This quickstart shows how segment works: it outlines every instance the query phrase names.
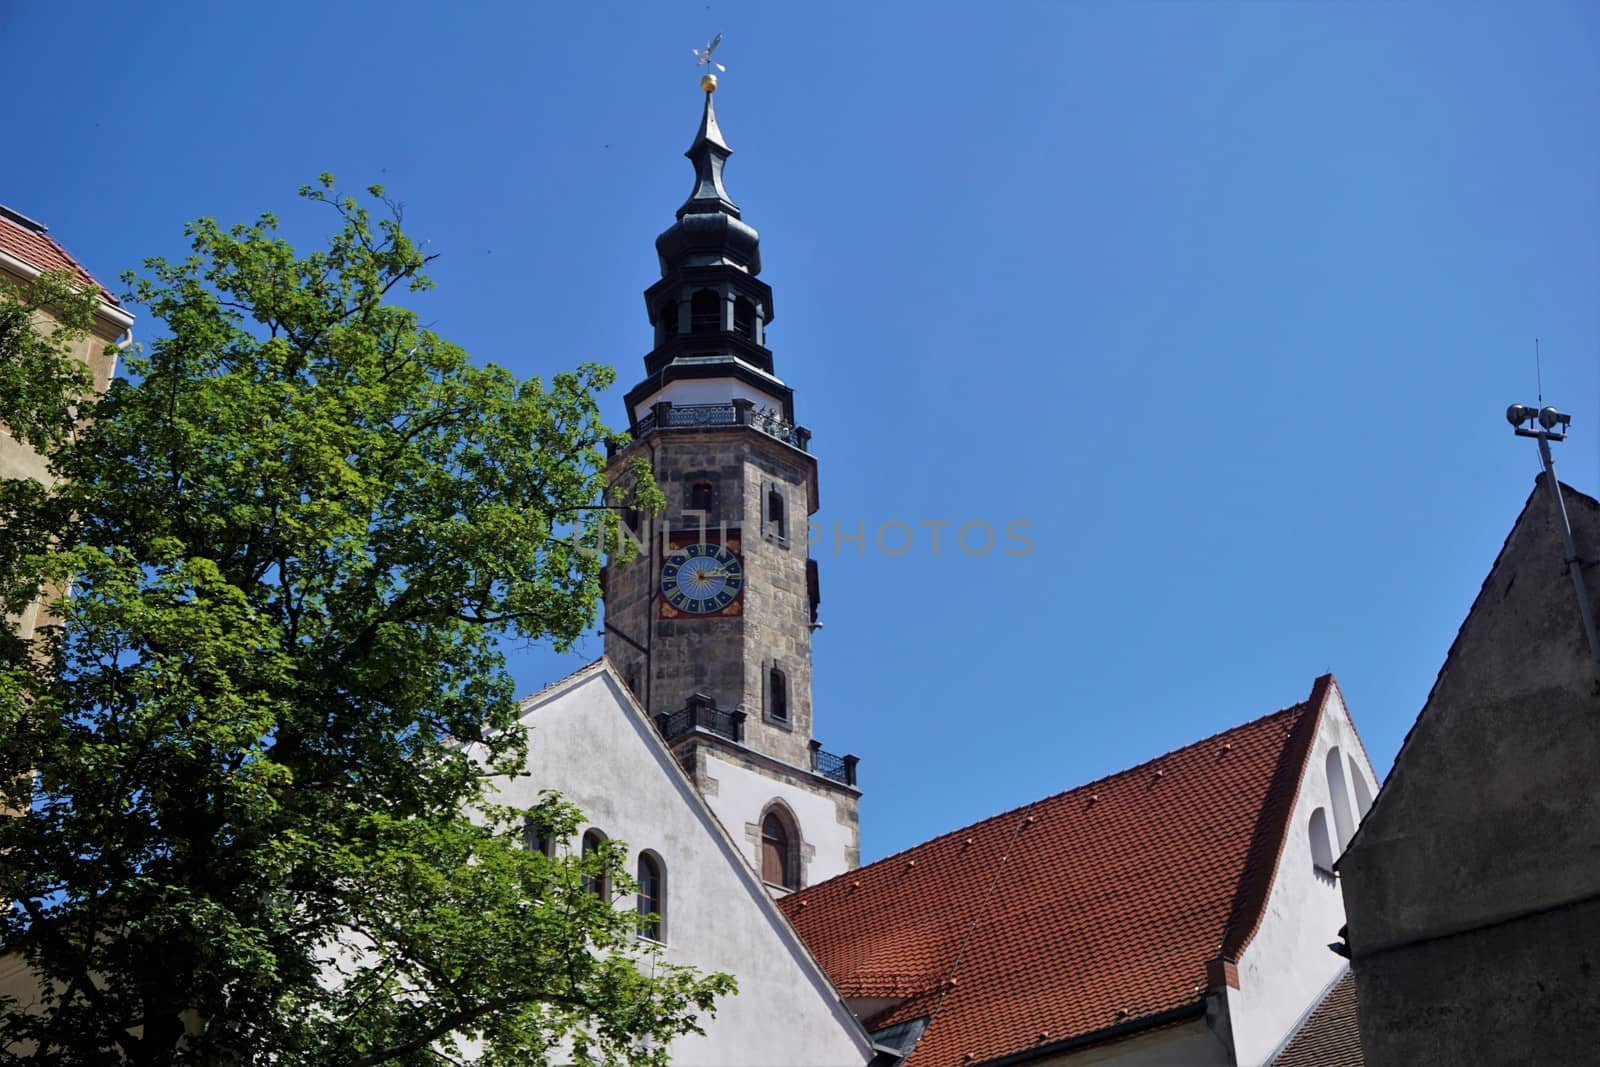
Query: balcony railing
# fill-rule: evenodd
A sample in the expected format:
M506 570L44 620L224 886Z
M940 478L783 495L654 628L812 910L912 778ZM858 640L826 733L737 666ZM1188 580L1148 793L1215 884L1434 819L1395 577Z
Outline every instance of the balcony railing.
M813 771L823 777L851 787L856 785L857 768L859 757L852 755L839 756L823 750L818 742L812 741L811 748Z
M671 744L697 731L703 731L739 743L744 742L744 726L747 716L743 710L718 708L711 697L701 692L690 696L684 708L675 711L655 714L654 721L663 738ZM856 786L858 757L851 755L840 756L823 750L819 741L810 741L811 772L827 779L852 788Z
M807 428L790 423L774 412L758 410L751 400L738 398L727 404L708 404L676 405L665 401L653 405L652 410L637 420L633 429L633 438L637 440L660 430L734 426L748 426L766 435L807 452L811 435Z
M709 696L702 694L693 694L683 709L668 713L659 713L654 717L658 728L666 742L671 743L697 730L703 730L736 742L743 742L743 725L747 714L743 711L718 708Z

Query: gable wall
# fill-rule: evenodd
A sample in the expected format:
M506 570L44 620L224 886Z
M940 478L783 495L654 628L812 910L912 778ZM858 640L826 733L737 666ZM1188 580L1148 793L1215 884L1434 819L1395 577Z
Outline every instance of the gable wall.
M601 669L532 705L524 720L530 725L529 777L509 782L501 796L518 804L531 804L541 789L556 789L585 812L586 824L628 844L631 871L642 848L658 853L665 866L666 961L735 974L740 993L721 1002L716 1018L703 1021L707 1035L682 1037L672 1048L673 1062L711 1067L740 1065L863 1064L870 1058L868 1046L846 1008L808 958L734 846L719 829L641 716L625 704L621 685L610 672ZM631 894L616 901L619 908L632 909L636 903ZM563 844L576 851L578 839Z
M1594 769L1600 766L1600 699L1551 501L1541 481L1506 542L1400 755L1378 804L1341 867L1350 910L1350 944L1357 956L1510 918L1600 894L1600 795L1594 788ZM1580 558L1600 560L1600 511L1593 502L1568 492L1567 503ZM1589 567L1590 598L1600 590L1600 568Z
M1377 794L1377 779L1360 744L1336 685L1329 690L1306 765L1262 921L1238 961L1239 989L1228 989L1229 1013L1237 1063L1242 1067L1267 1062L1347 964L1327 947L1345 921L1343 901L1335 877L1314 868L1309 826L1316 808L1327 810L1329 833L1338 834L1327 768L1328 753L1338 748L1351 820L1361 816L1351 757L1364 778L1368 798ZM1334 856L1341 850L1336 836L1332 846Z
M1365 1061L1373 1067L1437 1063L1587 1063L1600 1040L1600 965L1594 933L1600 918L1600 796L1594 788L1594 768L1600 765L1600 700L1552 502L1541 479L1516 523L1471 610L1370 818L1342 863ZM1600 560L1600 505L1567 491L1566 502L1580 559ZM1586 568L1593 612L1600 568Z

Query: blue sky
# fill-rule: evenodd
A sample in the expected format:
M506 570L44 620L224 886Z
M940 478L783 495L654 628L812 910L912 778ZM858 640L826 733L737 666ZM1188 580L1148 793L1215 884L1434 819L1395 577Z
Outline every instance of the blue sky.
M1316 674L1334 671L1379 773L1385 772L1538 469L1535 451L1501 420L1505 404L1535 400L1534 337L1542 338L1544 397L1575 416L1556 462L1565 481L1600 490L1600 8L1574 4L498 4L50 5L0 1L0 63L21 96L0 201L38 218L104 281L152 254L182 254L182 222L206 213L233 222L271 209L307 247L328 227L293 191L325 169L354 189L378 180L407 205L406 224L440 253L423 317L480 358L543 375L591 358L617 365L622 386L606 402L615 420L651 340L640 293L657 275L652 243L690 187L686 148L701 106L690 48L724 31L719 118L733 148L728 187L758 230L778 312L768 338L821 462L823 612L814 652L817 735L828 749L862 756L864 858L1094 778L1306 697ZM960 524L1029 522L1030 554L964 554L948 540ZM572 657L521 649L511 666L527 690L600 653L593 637ZM886 556L872 535L890 521L917 531L911 552ZM926 522L951 521L935 556ZM865 527L865 552L831 536Z

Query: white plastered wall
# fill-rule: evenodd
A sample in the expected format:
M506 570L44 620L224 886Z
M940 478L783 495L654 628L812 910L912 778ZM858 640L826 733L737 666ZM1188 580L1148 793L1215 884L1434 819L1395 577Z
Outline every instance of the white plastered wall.
M839 821L838 807L832 798L814 793L706 752L703 774L716 781L714 790L708 789L707 802L743 851L754 870L760 871L759 836L750 830L758 826L769 804L780 799L798 825L801 841L801 887L814 885L851 869L849 851L855 840L853 829Z
M1351 781L1352 763L1364 777L1369 796L1377 793L1377 780L1361 746L1336 686L1330 686L1316 737L1308 755L1296 802L1260 925L1238 961L1239 989L1228 989L1228 1004L1237 1065L1241 1067L1267 1063L1348 963L1329 949L1345 922L1342 894L1334 877L1314 869L1309 824L1318 806L1328 810L1328 830L1337 836L1326 770L1328 753L1338 747L1354 822L1360 818ZM1343 850L1335 835L1333 855Z
M735 379L695 379L674 381L652 394L643 402L634 407L635 418L641 418L650 413L653 403L668 401L679 406L713 404L729 404L735 398L750 399L758 411L771 407L782 413L782 401Z
M681 1037L671 1048L672 1063L691 1067L865 1064L872 1056L869 1040L763 889L749 865L672 758L612 670L593 668L524 702L524 722L530 730L529 775L506 784L501 797L518 804L531 804L542 789L556 789L585 813L585 825L628 844L630 872L644 848L660 856L665 868L665 961L735 975L739 994L721 1001L715 1018L702 1020L706 1035ZM615 903L630 910L636 902L630 894ZM577 849L576 839L562 846Z

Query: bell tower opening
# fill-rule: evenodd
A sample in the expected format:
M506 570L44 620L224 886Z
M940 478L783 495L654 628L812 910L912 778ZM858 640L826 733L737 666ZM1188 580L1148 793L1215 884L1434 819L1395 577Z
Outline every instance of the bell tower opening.
M695 291L691 299L691 332L696 334L717 332L722 328L721 313L722 300L718 292L707 289Z

